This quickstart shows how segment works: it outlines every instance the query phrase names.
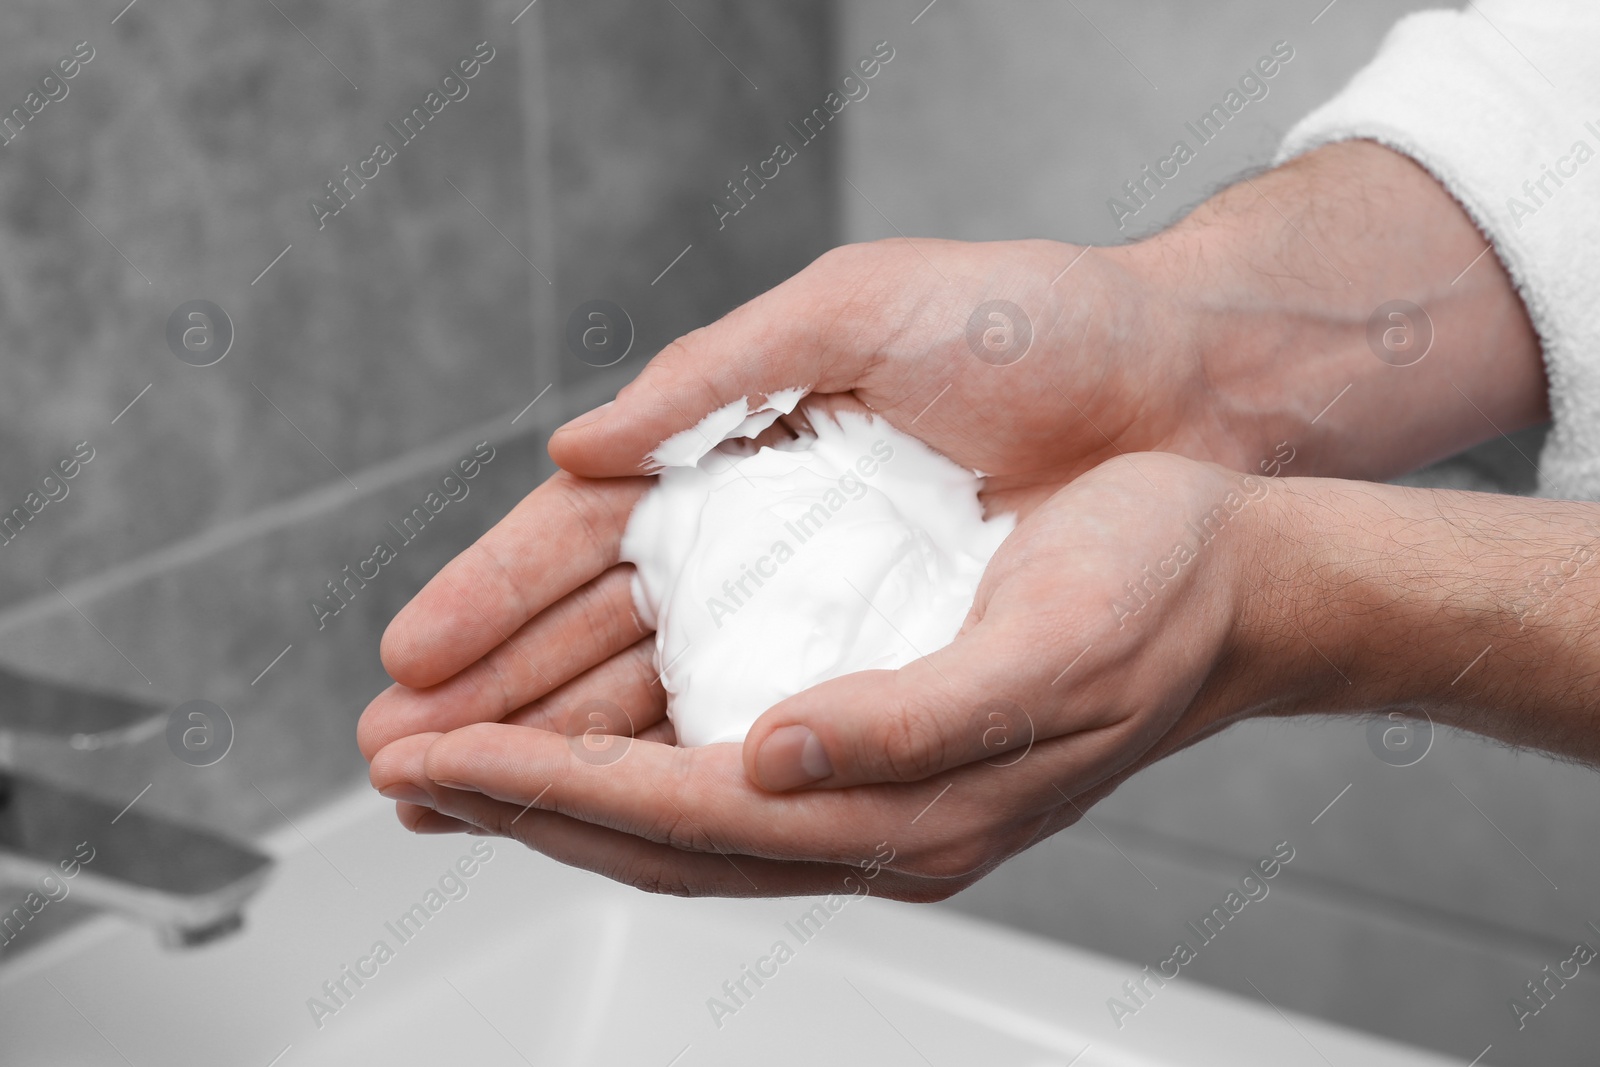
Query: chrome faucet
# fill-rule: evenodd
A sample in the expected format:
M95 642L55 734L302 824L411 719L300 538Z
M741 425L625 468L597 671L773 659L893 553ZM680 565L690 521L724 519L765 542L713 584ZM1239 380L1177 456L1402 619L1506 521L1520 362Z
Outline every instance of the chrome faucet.
M210 831L114 805L17 772L19 752L30 740L90 750L135 743L163 731L164 707L30 679L0 668L0 958L49 902L70 897L86 905L122 914L155 928L168 946L198 946L241 927L244 904L265 882L273 862L267 855Z

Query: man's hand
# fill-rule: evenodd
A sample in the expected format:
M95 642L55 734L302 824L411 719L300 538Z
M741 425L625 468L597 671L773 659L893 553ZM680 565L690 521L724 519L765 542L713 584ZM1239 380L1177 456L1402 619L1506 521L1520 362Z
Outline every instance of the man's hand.
M670 345L606 408L554 434L550 454L568 471L542 486L428 584L391 624L381 645L385 667L402 687L378 697L363 719L359 738L365 755L407 733L503 719L587 672L634 675L647 664L627 590L629 569L616 570L618 545L628 512L643 490L647 455L665 439L727 403L801 385L833 404L863 405L963 465L989 474L984 496L988 507L1024 512L1076 475L1125 451L1166 450L1237 465L1264 454L1253 437L1228 426L1208 402L1197 348L1158 273L1162 260L1041 241L978 244L895 241L838 249L764 296ZM1004 299L1026 309L1031 346L981 360L968 342L969 320L980 303Z
M561 729L571 709L591 698L612 699L640 730L663 719L660 685L648 703L606 696L619 681L654 677L650 643L634 622L627 567L618 567L619 544L629 511L649 483L639 475L656 445L729 402L801 384L833 405L863 405L963 465L986 472L985 505L1024 514L1074 476L1119 453L1159 449L1240 465L1263 453L1251 432L1226 425L1227 404L1209 405L1198 349L1157 270L1162 259L1037 241L979 244L896 241L838 249L767 294L668 347L599 416L556 432L550 453L565 468L434 578L392 622L381 645L385 667L399 684L378 697L363 716L358 739L367 758L398 737L481 722L512 721ZM1028 348L977 355L969 341L969 321L978 305L1000 298L1027 309Z
M744 895L824 892L886 845L895 854L875 892L917 900L947 897L1019 850L1077 820L1084 808L1137 768L1224 726L1233 710L1265 698L1273 678L1260 670L1219 689L1241 653L1243 595L1261 537L1250 531L1273 483L1159 453L1110 460L1057 492L1025 519L991 562L977 595L970 622L953 644L899 671L867 671L825 683L778 705L757 725L750 744L688 749L637 739L601 757L573 737L501 723L412 736L390 743L373 758L372 783L387 794L427 801L403 808L402 819L417 830L462 829L469 824L519 839L566 862L656 890ZM779 794L755 784L774 769L749 765L762 737L797 721L816 733L836 768L821 791ZM659 686L642 674L618 681L609 698L633 708L658 700ZM1210 523L1217 535L1180 564L1171 557L1192 523ZM1129 593L1131 581L1144 583L1145 600Z

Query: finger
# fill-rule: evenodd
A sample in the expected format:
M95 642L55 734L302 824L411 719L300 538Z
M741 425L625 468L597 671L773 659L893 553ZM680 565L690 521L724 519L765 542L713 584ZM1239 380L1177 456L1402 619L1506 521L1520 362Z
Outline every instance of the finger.
M659 682L655 666L655 642L653 637L646 637L551 692L533 701L504 718L505 723L571 734L583 732L595 723L588 715L576 713L597 704L610 706L602 710L601 719L615 718L626 730L618 730L635 736L662 721L666 711L666 692Z
M423 760L430 745L443 734L437 733L421 733L398 738L369 757L369 781L373 788L386 798L400 802L402 806L411 805L432 807L430 792L411 770Z
M479 828L473 823L449 816L424 806L402 803L396 805L398 819L405 828L413 833L426 835L456 833L469 833Z
M845 868L836 873L826 865L798 864L701 852L683 852L609 828L593 826L557 813L525 808L461 790L440 789L437 796L438 810L458 820L516 840L558 860L650 891L686 895L753 896L786 895L816 891L828 875L836 885Z
M664 718L639 732L636 736L637 740L676 748L678 744L674 725L668 718Z
M565 685L504 717L507 724L568 734L580 734L595 728L668 745L676 743L672 724L665 718L666 696L654 668L653 639L646 638ZM397 685L374 701L358 725L358 740L363 755L371 762L383 748L406 737L423 734L436 737L443 727L422 725L419 719L402 729L397 719L381 722L374 717L381 702L408 699L415 693Z
M896 671L863 671L827 681L780 702L755 722L743 745L744 764L751 780L767 790L782 791L808 786L839 787L879 782L912 782L978 761L1005 762L1006 753L1029 745L1056 722L1041 709L1045 693L1034 692L1033 678L1040 673L1026 649L1040 640L1040 634L1017 634L1015 626L984 619L949 645Z
M368 755L397 737L428 730L442 731L481 721L498 721L629 647L644 633L634 614L631 567L613 567L536 616L491 652L439 684L421 690L397 684L377 695L358 722L358 745Z
M819 393L844 392L856 387L884 338L857 325L842 329L838 319L862 286L872 280L871 251L851 248L822 257L799 274L708 325L679 338L651 360L635 380L621 390L615 400L557 429L548 446L551 455L564 469L590 477L610 477L640 473L650 452L671 436L691 429L710 413L747 397L753 407L775 391L800 387Z
M1121 743L1109 729L1057 740L1013 766L969 765L935 781L773 794L748 782L736 745L684 749L634 740L613 748L590 748L578 739L501 724L480 724L434 738L424 754L408 743L404 760L373 765L375 782L381 774L404 780L431 794L446 788L474 791L521 808L552 811L685 851L726 852L784 860L858 863L888 841L895 855L882 866L920 877L953 878L984 872L1031 841L1042 818L1063 804L1054 782L1065 781L1070 795L1099 780L1099 766L1117 768Z
M416 746L397 743L380 753L372 772L374 783L403 781L429 792L438 787L471 789L497 800L554 811L685 851L735 852L775 859L848 862L874 854L876 822L907 821L926 796L852 795L840 789L782 796L758 789L746 780L736 745L679 748L633 739L602 748L582 739L500 724L478 724L435 737L422 754Z
M933 879L839 863L777 861L754 856L684 851L553 812L522 808L481 795L454 790L440 790L438 811L427 814L450 824L475 827L490 834L515 840L560 862L589 871L648 892L685 896L751 897L826 895L836 897L876 895L921 902L946 899L976 879ZM425 818L419 825L432 826Z
M595 482L558 472L521 501L506 517L443 568L391 622L383 637L380 651L385 668L396 681L418 690L442 682L493 650L531 618L615 565L629 512L651 483L643 478Z

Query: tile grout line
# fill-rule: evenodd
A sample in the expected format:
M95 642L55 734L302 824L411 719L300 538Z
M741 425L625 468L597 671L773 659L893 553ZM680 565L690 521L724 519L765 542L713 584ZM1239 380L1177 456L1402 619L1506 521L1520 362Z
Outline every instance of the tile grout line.
M357 470L369 487L359 491L332 481L263 509L256 510L68 584L62 590L76 602L92 602L171 568L218 554L222 551L344 507L352 501L369 498L432 468L447 464L478 440L509 443L552 429L560 408L549 408L550 415L541 414L507 431L507 412L407 451L397 457ZM54 593L42 593L0 610L0 634L10 633L59 612L59 596Z

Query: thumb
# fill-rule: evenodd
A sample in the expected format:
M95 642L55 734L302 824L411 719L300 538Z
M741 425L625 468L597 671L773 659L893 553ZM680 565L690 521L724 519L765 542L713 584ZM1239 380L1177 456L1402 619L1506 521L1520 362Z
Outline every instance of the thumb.
M774 392L801 387L812 393L845 392L857 386L875 337L857 328L839 328L840 306L849 302L848 277L824 256L799 274L710 324L669 343L612 401L558 428L549 441L549 453L559 466L584 477L634 476L649 465L649 454L672 435L692 430L708 415L744 398L754 410ZM725 427L705 427L706 445L715 442L741 420L735 418Z
M995 624L980 623L947 647L897 670L863 671L824 682L777 704L758 720L744 741L745 774L758 786L776 792L808 786L831 788L868 783L917 781L983 759L1003 765L1023 756L1045 722L1028 690L1026 665L1018 660L1019 643Z

